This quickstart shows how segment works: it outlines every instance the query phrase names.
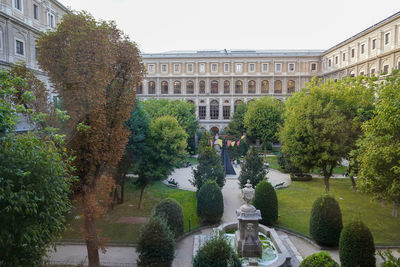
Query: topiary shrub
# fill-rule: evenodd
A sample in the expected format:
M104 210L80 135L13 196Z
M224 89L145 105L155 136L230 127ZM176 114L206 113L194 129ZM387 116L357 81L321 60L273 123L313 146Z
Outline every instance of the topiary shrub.
M184 233L184 217L181 205L175 200L170 198L167 198L158 203L156 207L155 206L154 214L157 216L161 216L165 218L167 222L168 225L176 238L180 236Z
M329 246L337 246L339 243L340 233L343 227L342 220L342 216L340 208L338 203L332 196L324 195L316 199L312 207L310 219L310 234L313 239L318 243L322 245Z
M291 173L290 176L292 181L311 181L312 179L312 175L308 174L300 173Z
M199 249L193 261L193 267L240 267L241 263L235 251L229 244L226 239L222 236L217 235L206 241L204 245Z
M309 256L303 260L299 266L300 267L339 267L339 264L335 262L327 252L318 252L320 253L315 253Z
M278 203L277 196L275 190L272 185L268 182L264 180L257 185L255 189L255 196L253 202L254 206L261 211L261 217L262 215L261 223L265 225L270 226L278 219Z
M173 233L171 231L165 219L161 217L157 216L152 216L149 221L142 229L139 239L138 245L136 250L139 254L139 258L137 261L138 266L171 266L174 256L175 245Z
M223 196L220 188L215 181L208 181L199 189L197 196L197 214L203 221L208 222L214 223L219 221L222 216L224 211Z
M251 148L246 155L244 159L244 161L239 178L239 183L241 188L243 188L247 182L247 180L250 180L250 182L254 187L261 181L265 179L266 173L266 167L264 167L263 159L259 155L256 149L255 148Z
M350 267L357 266L370 267L374 267L376 263L375 254L375 247L373 237L370 231L366 225L360 221L356 221L348 224L344 227L342 231L340 236L339 247L339 254L342 267Z

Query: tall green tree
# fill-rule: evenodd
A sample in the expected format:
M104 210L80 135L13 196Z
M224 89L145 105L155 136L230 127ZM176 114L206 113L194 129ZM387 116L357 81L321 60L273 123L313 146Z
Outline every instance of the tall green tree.
M313 79L303 91L294 94L286 103L284 126L281 130L280 135L280 139L283 144L282 151L290 156L292 163L306 172L316 167L322 170L325 182L325 190L329 193L329 179L332 175L334 167L338 166L344 157L348 157L349 153L355 146L356 141L361 132L360 128L363 118L373 108L374 90L375 83L367 77L349 78L335 82L331 80L324 82Z
M263 97L253 102L250 103L247 111L244 118L244 124L247 133L250 138L259 138L261 141L265 150L266 150L267 146L278 139L278 132L280 124L282 121L282 116L284 109L283 103L274 98L270 97Z
M400 201L400 104L400 75L398 71L394 71L392 75L388 77L382 82L378 84L376 108L372 119L363 124L364 135L359 144L359 153L358 157L359 167L358 177L360 178L360 187L361 191L370 193L373 197L393 202L393 210L392 215L397 217L397 208Z
M238 138L245 134L246 131L244 123L244 118L246 113L248 109L248 104L244 103L243 103L239 105L238 105L233 115L231 120L228 125L228 129L226 130L226 134Z
M250 180L250 182L253 186L254 187L260 182L264 180L266 176L266 168L267 168L264 164L263 160L259 155L258 151L257 151L254 147L249 150L244 159L244 161L239 178L239 183L241 188L242 188L247 184L247 180Z

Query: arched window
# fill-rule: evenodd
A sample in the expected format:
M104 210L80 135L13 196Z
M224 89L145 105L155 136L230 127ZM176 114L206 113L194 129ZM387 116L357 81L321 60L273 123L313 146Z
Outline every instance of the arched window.
M189 94L194 94L194 85L193 81L189 80L188 82L187 80L186 87L186 93Z
M230 82L227 80L225 80L224 83L224 92L225 94L229 94L230 92Z
M263 80L261 84L261 93L268 93L269 91L269 82L267 80Z
M240 80L239 80L235 82L235 93L241 93L239 94L243 93L243 82Z
M174 94L181 94L181 82L179 81L175 81L174 84Z
M254 80L252 80L248 82L248 93L255 93L256 91L256 84Z
M166 81L162 81L161 84L161 92L162 94L166 94L170 93L168 91L168 82Z
M288 81L287 93L294 93L295 91L295 81L291 80Z
M138 82L136 88L136 93L138 94L142 94L143 92L143 87L142 82Z
M201 80L199 83L199 93L201 94L205 94L205 81Z
M277 94L281 94L282 92L282 82L279 80L278 80L274 82L274 93Z
M244 102L241 100L236 100L234 103L234 112L236 112L237 106L242 104Z
M155 82L153 81L149 81L148 84L148 93L151 94L155 94Z
M218 119L219 115L219 104L217 100L212 100L210 103L210 118L213 119Z
M211 82L211 93L214 94L218 94L218 81L214 80L212 81Z
M187 100L187 102L194 105L195 104L193 100Z

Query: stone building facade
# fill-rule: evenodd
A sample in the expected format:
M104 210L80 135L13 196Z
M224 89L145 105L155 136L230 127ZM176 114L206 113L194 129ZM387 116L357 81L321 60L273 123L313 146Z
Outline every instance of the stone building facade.
M272 96L282 100L304 87L305 83L315 76L326 79L339 79L348 75L366 75L388 73L394 68L400 68L400 11L382 21L327 50L297 51L219 50L170 52L149 54L142 54L142 58L147 70L147 74L141 83L137 87L137 95L139 99L160 98L187 100L196 105L196 113L202 128L216 132L224 129L228 124L237 104L250 101L263 96Z

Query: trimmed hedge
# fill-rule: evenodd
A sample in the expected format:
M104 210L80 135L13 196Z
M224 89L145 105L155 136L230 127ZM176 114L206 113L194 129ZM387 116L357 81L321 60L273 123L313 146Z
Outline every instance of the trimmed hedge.
M244 159L244 161L239 178L238 177L239 183L241 188L243 188L247 182L247 180L250 180L250 182L253 186L254 187L260 182L265 179L266 173L266 168L264 165L262 156L261 158L255 148L251 148L246 155Z
M210 239L206 241L204 245L199 249L193 261L193 267L240 267L241 263L236 252L229 244L226 239L222 236L215 236Z
M343 227L342 220L342 216L340 208L338 203L332 196L324 195L316 199L312 207L310 219L310 234L313 239L318 243L325 246L337 246L339 243L340 233Z
M339 264L335 262L327 252L318 252L320 253L315 253L309 256L303 260L299 266L300 267L339 267Z
M344 227L342 231L340 236L339 247L339 254L342 267L350 267L357 266L370 267L374 267L376 263L375 254L375 247L373 237L369 229L365 224L360 221L356 221L348 224Z
M312 179L312 175L308 174L298 173L291 173L290 176L292 181L311 181Z
M197 196L197 214L202 220L206 222L215 223L219 221L223 214L224 210L223 196L220 188L215 181L208 181L199 189Z
M261 217L262 215L261 223L265 225L270 226L278 219L278 201L276 193L274 187L268 182L264 180L257 185L255 189L255 196L253 202L254 206L261 211Z
M155 208L154 213L157 216L161 216L165 218L169 227L174 234L175 239L176 238L180 236L184 233L184 218L183 211L181 206L176 200L169 198L168 198L159 202Z
M171 266L173 259L174 259L175 243L174 237L165 219L161 217L157 216L152 216L149 221L142 229L138 244L136 250L139 254L139 257L137 261L138 266Z

